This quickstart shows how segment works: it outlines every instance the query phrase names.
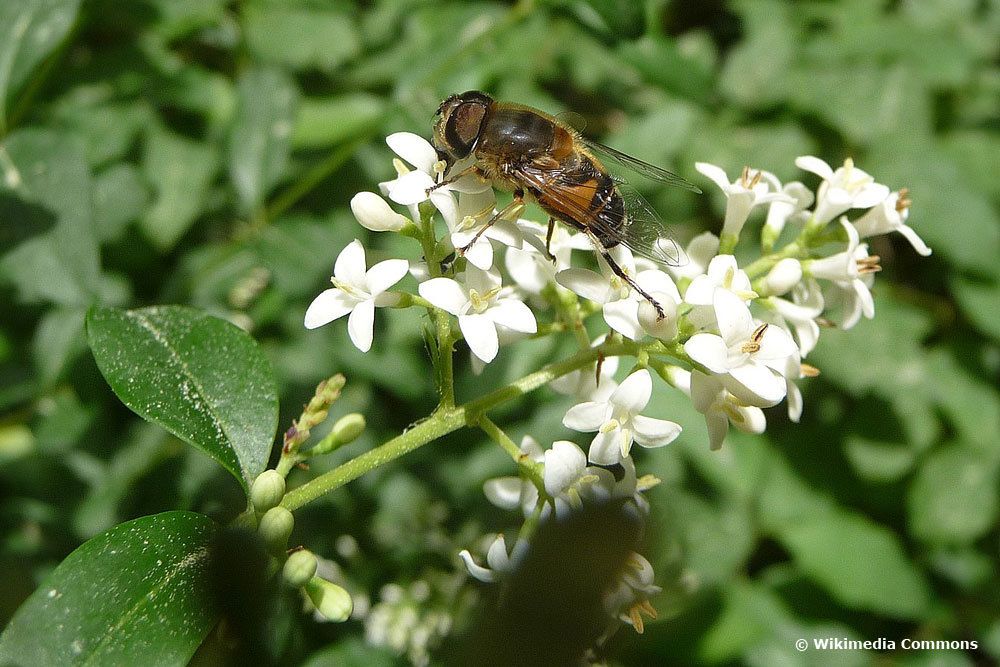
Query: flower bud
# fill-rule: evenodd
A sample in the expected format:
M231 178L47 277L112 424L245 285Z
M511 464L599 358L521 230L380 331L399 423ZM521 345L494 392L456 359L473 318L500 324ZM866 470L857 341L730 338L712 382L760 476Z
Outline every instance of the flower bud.
M320 613L329 620L335 622L343 622L349 618L353 609L353 601L349 593L341 587L318 577L312 577L305 586L305 590L310 599Z
M794 258L786 258L779 261L770 271L767 275L764 282L767 294L777 296L783 295L802 280L802 270L800 262Z
M291 554L285 562L282 573L285 581L291 586L295 588L300 588L306 585L315 575L317 568L317 560L315 555L311 552L307 550L300 550Z
M278 506L268 510L261 518L258 528L258 532L272 554L280 554L285 551L288 539L294 526L294 519L292 513L284 507Z
M361 225L367 229L374 231L398 231L409 221L406 217L393 211L387 202L378 195L371 192L360 192L353 197L350 203L353 214Z
M258 476L252 485L250 495L251 502L257 512L266 512L280 503L285 493L285 478L275 470L266 470Z
M338 441L342 445L352 442L362 434L366 426L366 422L364 416L358 413L351 413L343 417L336 422L331 432Z
M638 309L638 320L643 329L652 336L665 341L673 340L678 335L677 320L677 303L670 295L655 291L652 295L660 305L664 313L664 318L658 319L659 315L654 307L649 301L644 299L640 301Z

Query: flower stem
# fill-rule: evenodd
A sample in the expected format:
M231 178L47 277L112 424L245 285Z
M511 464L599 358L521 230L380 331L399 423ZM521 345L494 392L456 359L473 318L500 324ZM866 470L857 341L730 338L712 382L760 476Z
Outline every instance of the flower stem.
M281 504L287 509L294 510L336 489L370 471L443 436L469 425L478 425L484 413L496 405L516 399L568 373L593 363L601 353L606 357L636 354L642 346L630 341L603 344L583 351L562 361L553 363L506 386L457 407L441 407L427 418L409 430L379 446L309 481L286 494Z
M538 489L541 496L545 497L544 481L541 474L540 465L527 456L510 437L491 420L483 414L479 419L478 426L508 453L524 474Z

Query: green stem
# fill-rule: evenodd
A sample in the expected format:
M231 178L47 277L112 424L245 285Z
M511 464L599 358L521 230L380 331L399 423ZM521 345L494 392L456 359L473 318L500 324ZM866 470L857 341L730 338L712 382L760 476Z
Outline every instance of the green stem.
M537 488L541 496L546 497L544 484L539 463L530 459L511 438L490 419L484 415L479 418L478 426L508 453L524 474Z
M281 502L288 510L294 510L336 489L368 472L424 445L468 425L477 425L485 412L495 406L518 398L568 373L593 363L601 353L606 357L636 354L642 346L630 341L590 348L562 361L553 363L487 395L453 408L440 408L429 417L404 433L289 492Z
M332 173L345 164L356 152L359 146L363 144L369 139L365 136L345 144L333 152L324 160L313 167L300 179L276 196L274 200L258 218L255 222L274 220L317 186Z

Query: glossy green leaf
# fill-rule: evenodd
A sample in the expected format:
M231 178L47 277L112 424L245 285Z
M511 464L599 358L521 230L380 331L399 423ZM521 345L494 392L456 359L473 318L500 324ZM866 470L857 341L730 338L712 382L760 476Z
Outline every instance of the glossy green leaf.
M7 114L7 102L26 82L33 68L55 49L69 31L76 17L80 0L19 0L0 3L0 128L4 127Z
M994 339L1000 341L1000 310L997 306L1000 301L1000 285L984 283L967 279L960 276L953 276L950 282L951 287L957 301L963 312L977 328Z
M155 130L149 135L143 162L146 178L155 191L154 199L141 221L141 227L149 239L161 249L170 249L189 228L201 212L210 184L216 173L219 161L218 152L212 144L197 142L164 130Z
M0 220L5 225L28 224L35 229L25 229L25 235L35 234L15 247L0 259L0 273L16 284L24 301L51 301L68 306L86 306L93 302L98 292L100 271L98 248L91 208L92 183L86 161L79 146L65 135L45 130L20 130L9 136L0 147Z
M273 375L269 363L250 336L230 323L186 307L165 306L128 311L106 308L94 309L88 314L87 331L89 342L101 372L120 399L139 415L162 426L178 437L202 450L229 470L245 488L264 468L270 453L277 422L277 401Z
M216 525L208 517L192 512L173 511L137 519L117 526L77 548L47 578L16 613L0 639L0 665L114 665L185 664L215 623L208 578L209 546Z
M230 139L229 158L229 174L239 198L242 213L249 214L259 207L270 189L283 174L287 164L293 115L297 94L294 82L278 69L256 69L243 73L238 83L238 109Z
M935 452L923 463L910 488L908 507L909 521L913 534L926 541L942 543L967 543L979 538L994 526L1000 505L997 489L998 477L998 462L985 459L983 453L967 447L955 446Z

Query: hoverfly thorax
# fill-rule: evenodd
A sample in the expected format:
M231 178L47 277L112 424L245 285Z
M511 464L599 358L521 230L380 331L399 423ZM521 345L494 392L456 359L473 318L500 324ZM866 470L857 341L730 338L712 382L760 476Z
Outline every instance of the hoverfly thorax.
M484 126L488 110L493 101L489 96L478 91L469 91L462 94L449 97L439 107L434 129L435 146L457 160L469 155L475 147Z

